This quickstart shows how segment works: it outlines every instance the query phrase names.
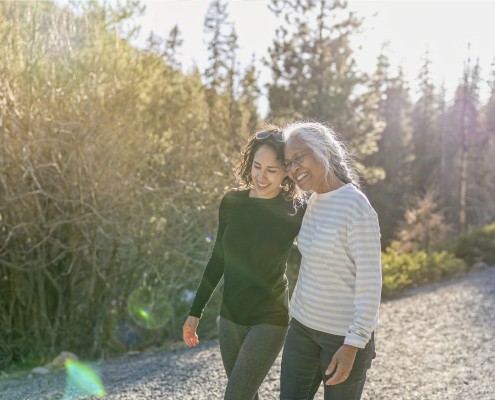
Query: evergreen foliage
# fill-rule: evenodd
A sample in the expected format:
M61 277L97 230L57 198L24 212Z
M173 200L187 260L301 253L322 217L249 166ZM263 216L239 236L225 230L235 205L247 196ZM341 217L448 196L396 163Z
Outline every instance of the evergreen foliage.
M458 237L452 249L456 256L465 260L470 265L471 265L477 262L484 262L491 266L495 264L495 223L485 226L479 229L476 229L466 234Z
M180 58L182 35L177 25L165 39L151 33L143 50L130 45L138 30L130 21L145 10L136 0L113 5L95 1L72 1L63 9L50 2L0 2L0 253L0 369L36 351L52 355L63 349L90 358L145 345L116 342L112 322L124 321L127 296L137 286L152 285L167 293L173 313L168 326L156 332L140 332L148 345L180 340L180 330L212 245L204 241L215 233L218 205L226 189L235 185L233 169L246 139L262 122L256 108L260 92L254 54L252 64L241 68L238 61L238 36L228 16L227 2L211 1L204 23L205 43L209 53L209 68L183 73ZM454 98L447 98L445 87L434 88L430 74L431 63L427 52L418 74L419 98L413 102L402 70L391 71L385 46L378 58L376 70L370 77L358 70L349 39L360 32L361 20L346 10L346 1L272 0L270 8L282 21L265 62L274 78L268 84L269 120L283 122L300 117L331 123L357 154L371 204L377 210L382 230L384 295L391 295L413 285L456 276L466 269L465 262L439 250L448 232L456 255L470 264L481 260L494 265L495 175L495 62L490 81L491 95L486 104L480 104L479 91L481 84L479 64L466 60ZM212 335L221 295L215 293L199 327L202 338ZM292 288L297 275L298 253L293 253L289 272Z
M330 122L336 132L342 135L349 144L350 150L362 158L377 151L376 141L383 126L378 119L376 112L376 99L371 96L357 96L357 88L366 81L366 76L358 71L349 42L350 36L357 33L362 21L351 13L346 13L346 3L341 1L283 0L271 0L271 10L285 22L277 30L273 45L269 50L270 59L266 61L272 72L273 82L268 84L268 97L270 105L270 116L277 119L304 118ZM370 184L382 179L381 171L360 165L363 175Z
M211 247L204 239L209 235L214 236L219 202L225 190L234 184L233 171L239 149L257 122L253 109L257 94L253 68L247 72L242 99L234 99L224 92L209 93L198 70L186 75L180 72L176 55L180 47L180 31L174 27L168 40L151 35L145 50L136 50L127 40L134 30L128 21L143 10L137 3L129 2L121 6L80 1L63 10L49 2L1 2L0 7L0 150L0 336L7 345L0 346L2 366L37 349L52 352L69 349L84 357L95 357L123 347L111 339L116 335L108 327L112 313L120 314L133 287L152 284L167 294L173 310L171 321L154 341L177 340L189 306L184 299L185 290L195 290ZM238 108L234 115L230 111L231 102ZM217 294L212 303L220 301Z

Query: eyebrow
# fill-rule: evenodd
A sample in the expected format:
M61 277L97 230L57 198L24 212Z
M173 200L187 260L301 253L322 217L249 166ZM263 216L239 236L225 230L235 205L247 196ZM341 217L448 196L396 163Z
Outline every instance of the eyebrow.
M266 168L279 168L279 166L269 166ZM261 165L259 162L255 161L252 162L255 164Z

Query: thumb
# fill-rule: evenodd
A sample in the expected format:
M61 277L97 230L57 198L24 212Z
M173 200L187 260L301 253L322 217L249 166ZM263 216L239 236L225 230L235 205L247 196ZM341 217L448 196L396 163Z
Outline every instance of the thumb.
M333 360L332 361L328 367L326 372L324 373L327 375L329 375L334 371L337 364L337 361L335 357L331 359Z

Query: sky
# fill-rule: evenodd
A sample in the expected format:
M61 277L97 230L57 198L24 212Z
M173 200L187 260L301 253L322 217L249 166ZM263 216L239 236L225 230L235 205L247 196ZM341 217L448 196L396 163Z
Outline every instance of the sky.
M396 72L401 65L411 89L410 94L413 100L418 97L416 79L426 51L428 51L431 59L431 75L434 83L438 88L444 81L447 89L447 100L452 97L462 75L463 64L469 55L473 63L479 57L482 78L488 79L495 66L491 65L495 57L495 1L399 1L348 0L348 9L365 18L361 34L355 36L351 42L358 68L369 73L375 71L376 61L384 43L388 42L388 54L392 65L391 72ZM205 0L141 0L147 7L144 15L135 19L135 23L141 26L141 34L136 44L143 43L151 31L163 37L167 36L176 23L179 27L184 41L181 51L181 60L185 73L195 64L203 72L208 65L208 55L203 32L204 19L209 2ZM250 64L254 52L260 72L259 82L263 94L258 105L261 115L265 115L268 109L265 85L271 78L270 71L262 66L261 59L267 56L267 48L271 46L275 30L282 22L267 8L268 0L230 0L228 5L229 19L235 24L240 46L238 57L243 68ZM486 101L489 94L488 85L483 81L480 92L482 101Z

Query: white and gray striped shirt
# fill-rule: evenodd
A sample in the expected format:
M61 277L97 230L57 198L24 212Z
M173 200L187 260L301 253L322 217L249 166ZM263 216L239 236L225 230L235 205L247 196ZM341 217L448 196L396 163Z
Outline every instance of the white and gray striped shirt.
M365 195L350 183L338 189L324 194L313 194L310 198L298 237L298 245L302 258L298 281L291 301L290 314L309 328L336 335L345 336L345 343L363 349L378 325L378 314L381 292L381 253L378 217Z

